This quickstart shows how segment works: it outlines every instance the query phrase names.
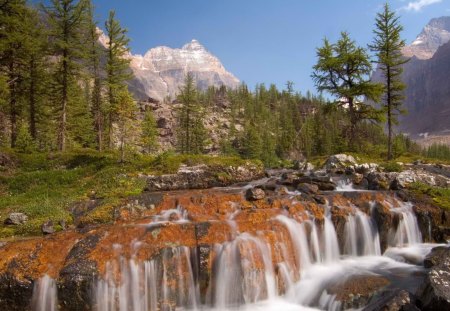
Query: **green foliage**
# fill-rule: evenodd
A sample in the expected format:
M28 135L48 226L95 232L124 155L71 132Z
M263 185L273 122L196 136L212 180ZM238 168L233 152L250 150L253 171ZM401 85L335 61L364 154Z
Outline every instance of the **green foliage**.
M374 33L375 37L372 45L368 46L376 53L378 67L383 75L384 95L382 99L382 107L387 117L388 133L388 152L387 156L388 160L392 159L395 155L395 140L393 143L393 125L398 124L397 114L406 112L402 109L402 105L404 98L404 91L406 86L402 81L403 66L408 60L402 55L402 49L405 45L405 40L402 40L400 35L403 28L399 21L399 17L392 11L387 3L386 3L382 12L378 13L376 19Z
M144 152L149 153L153 153L157 151L159 146L158 141L158 137L159 133L157 128L157 124L152 111L149 110L145 112L144 118L142 124L142 143L144 148Z
M401 172L403 169L402 165L396 162L390 161L391 162L386 162L381 164L385 171L390 172Z
M450 188L433 187L420 183L415 183L410 186L410 189L417 195L423 195L427 196L431 199L433 203L446 210L450 210Z
M379 120L379 112L370 105L364 102L367 100L377 101L382 93L382 87L380 84L371 82L370 77L372 67L369 56L364 48L358 47L354 41L350 39L348 33L342 32L341 37L336 43L332 44L325 38L323 46L317 49L317 61L312 76L317 88L320 92L325 91L336 97L337 104L346 108L349 116L349 126L347 130L347 136L349 140L349 148L355 150L358 133L357 126L364 120Z
M204 109L200 104L198 94L192 74L188 73L185 79L185 83L178 98L182 106L178 111L177 117L178 121L178 126L177 139L179 151L184 154L199 154L204 153L205 145L207 137L207 134L202 121L204 113Z
M431 158L443 160L450 160L450 146L443 144L435 143L430 146L424 149L423 154L425 156L429 158Z
M16 147L18 151L25 153L30 153L36 150L36 146L34 141L29 131L29 130L28 126L24 123L23 123L19 126L18 135L17 133Z

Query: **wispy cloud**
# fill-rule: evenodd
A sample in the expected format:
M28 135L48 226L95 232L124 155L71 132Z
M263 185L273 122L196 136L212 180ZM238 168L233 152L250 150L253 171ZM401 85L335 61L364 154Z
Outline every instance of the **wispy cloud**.
M409 11L413 11L418 12L422 10L423 8L433 4L442 2L442 0L418 0L416 1L410 2L405 6L401 8L402 10Z

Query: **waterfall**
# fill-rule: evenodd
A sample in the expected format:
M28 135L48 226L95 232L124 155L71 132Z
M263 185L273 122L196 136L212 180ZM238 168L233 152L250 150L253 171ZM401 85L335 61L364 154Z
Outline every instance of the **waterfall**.
M178 305L196 308L198 301L197 289L194 282L194 276L191 265L189 248L185 247L178 247L168 251L166 249L163 255L162 270L162 279L159 275L158 266L159 262L154 260L139 262L133 259L129 260L122 258L119 259L119 264L112 262L106 263L106 276L98 280L93 290L93 294L95 298L95 305L94 309L97 311L156 311L160 301L168 301L172 296L177 298ZM176 282L176 288L171 288L168 286L169 282L168 273L177 275ZM170 261L170 267L166 265L166 261Z
M55 280L48 276L49 275L45 275L36 282L35 282L33 290L32 303L31 303L33 311L57 311L57 289L56 285Z
M417 221L417 219L413 211L413 206L410 202L404 203L402 201L400 207L395 208L391 208L391 211L399 215L400 219L397 228L391 242L391 246L398 246L400 247L422 243L422 237Z
M368 255L381 256L381 251L379 234L373 221L368 215L355 208L355 215L349 215L344 229L345 239L344 254L355 256L370 256Z
M94 282L92 290L92 306L94 311L146 311L169 310L236 310L245 305L245 310L274 310L278 309L303 310L314 308L333 311L342 309L342 302L338 301L336 293L329 289L356 276L375 275L392 271L397 277L412 267L399 257L407 251L408 258L417 253L417 249L407 249L412 245L421 245L422 238L411 203L395 202L398 206L391 205L390 211L398 218L398 225L392 231L389 241L390 247L382 257L380 246L380 238L374 219L354 205L343 223L344 242L340 251L336 230L332 220L331 207L327 204L322 206L325 216L321 219L314 219L311 214L307 220L299 221L280 212L270 220L269 226L260 231L241 232L240 222L235 220L235 216L243 211L236 209L223 220L231 233L226 235L229 240L222 243L209 246L208 263L211 269L205 280L206 305L201 305L198 269L200 260L194 250L184 246L163 248L152 260L140 260L135 256L128 258L118 257L105 263L105 273ZM55 281L46 275L34 284L32 311L57 311L57 291ZM154 217L153 223L170 222L183 223L188 221L187 211L179 207L165 211ZM427 250L421 247L419 255L423 257ZM139 247L139 241L131 245L136 251Z

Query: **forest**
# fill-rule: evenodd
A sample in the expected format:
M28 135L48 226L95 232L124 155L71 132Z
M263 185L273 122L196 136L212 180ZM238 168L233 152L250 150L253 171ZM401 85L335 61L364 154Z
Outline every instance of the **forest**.
M287 82L284 89L280 90L274 85L257 84L252 91L245 83L236 89L216 88L197 90L195 79L188 73L183 87L176 101L182 105L177 109L176 143L171 150L160 150L158 143L159 138L157 121L151 111L140 111L127 86L132 76L127 55L130 50L127 30L119 23L113 10L103 26L95 20L95 10L91 0L54 0L34 6L23 0L1 0L0 5L0 144L2 148L22 153L66 152L84 149L115 153L121 162L141 154L157 155L163 153L199 154L208 153L209 130L204 123L205 116L217 111L228 118L231 125L220 141L220 154L260 160L268 167L288 166L299 160L344 152L352 152L389 160L405 155L448 160L450 156L449 146L439 145L423 148L401 133L394 132L397 118L402 112L402 92L406 86L400 82L401 66L408 60L401 57L399 52L404 43L400 36L402 28L397 18L387 5L376 18L373 44L367 48L358 46L345 31L337 42L332 43L325 39L322 47L317 48L317 61L311 76L316 84L319 96L308 91L304 95L295 90L292 82ZM384 84L370 81L370 74L376 67L389 73ZM99 44L100 26L104 28L109 42L106 47ZM218 108L218 100L225 100L228 107Z

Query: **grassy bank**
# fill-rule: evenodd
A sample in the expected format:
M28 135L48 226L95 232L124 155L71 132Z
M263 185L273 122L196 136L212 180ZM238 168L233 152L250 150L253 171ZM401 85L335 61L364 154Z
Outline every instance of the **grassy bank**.
M45 153L23 154L4 150L0 152L10 159L9 163L0 168L0 238L40 234L41 224L50 219L56 224L62 221L69 225L73 223L72 210L77 202L86 201L93 198L99 199L100 204L83 216L86 222L98 223L111 221L114 207L120 204L128 196L140 194L145 186L145 181L138 176L142 174L158 174L175 173L181 165L193 165L206 164L210 166L237 166L242 165L247 161L232 157L193 156L165 153L158 156L137 156L124 163L118 163L118 154L110 153L100 153L90 150L62 153ZM17 226L4 225L5 220L11 212L18 212L25 213L29 219L26 224ZM56 225L56 229L60 230L62 226Z

